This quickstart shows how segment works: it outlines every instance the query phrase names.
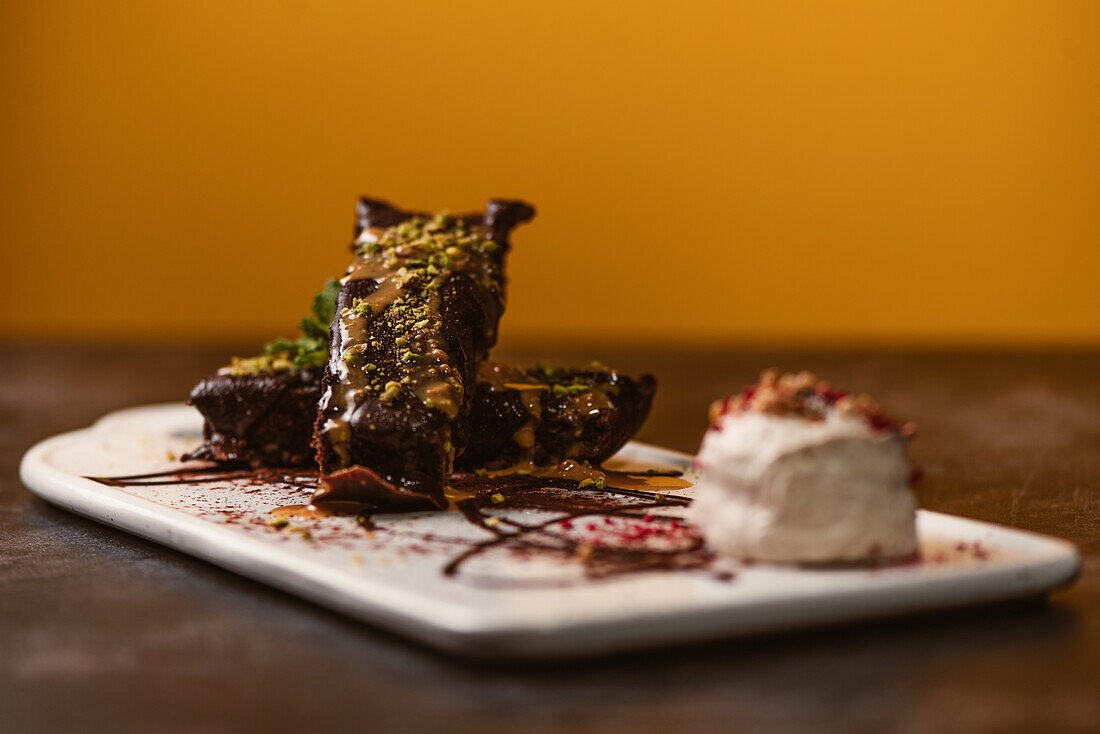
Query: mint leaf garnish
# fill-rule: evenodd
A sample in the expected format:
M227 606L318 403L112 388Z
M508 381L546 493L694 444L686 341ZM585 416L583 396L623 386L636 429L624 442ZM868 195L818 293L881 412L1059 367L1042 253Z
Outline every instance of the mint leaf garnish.
M336 279L329 279L321 291L314 296L312 303L312 317L303 318L299 325L303 335L294 340L282 338L276 339L265 345L264 352L269 355L284 355L299 368L313 367L320 368L326 364L328 357L330 335L329 326L335 316L336 298L340 285Z
M335 315L337 295L340 287L339 281L333 278L328 280L321 291L314 296L312 307L314 318L327 330Z

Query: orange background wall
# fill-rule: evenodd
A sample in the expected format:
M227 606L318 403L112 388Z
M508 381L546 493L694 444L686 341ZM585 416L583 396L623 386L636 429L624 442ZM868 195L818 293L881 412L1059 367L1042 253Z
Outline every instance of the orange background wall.
M271 2L5 2L0 5L0 334L105 337L263 336L291 332L318 284L344 268L355 195L368 192L412 207L470 209L491 196L521 196L539 205L540 217L516 236L506 336L515 340L564 335L585 339L912 343L1100 344L1100 4L1087 2L757 2L753 3Z

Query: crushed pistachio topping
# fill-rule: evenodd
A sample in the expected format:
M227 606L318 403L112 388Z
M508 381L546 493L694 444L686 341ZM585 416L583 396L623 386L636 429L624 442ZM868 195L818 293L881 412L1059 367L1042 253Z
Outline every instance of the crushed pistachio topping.
M497 243L471 230L461 221L453 217L447 212L442 212L430 218L415 217L387 229L375 240L364 241L359 248L359 254L376 255L395 266L400 264L410 270L425 270L431 265L440 271L452 267L453 259L463 257L473 248L490 253L498 249Z
M373 395L387 404L403 396L413 396L429 409L455 414L464 394L460 378L450 365L440 319L441 289L451 273L462 272L481 279L487 290L499 299L499 284L492 260L486 256L500 247L483 233L445 212L429 218L415 217L375 235L368 230L361 236L356 258L346 279L373 279L380 284L374 292L355 301L339 315L350 345L342 357L358 395Z
M296 363L286 354L265 354L247 358L233 357L230 364L219 369L217 374L236 376L254 375L273 372L291 372L298 369Z
M569 385L555 384L551 387L554 395L559 397L566 396L577 396L588 392L591 388L591 383L579 382Z

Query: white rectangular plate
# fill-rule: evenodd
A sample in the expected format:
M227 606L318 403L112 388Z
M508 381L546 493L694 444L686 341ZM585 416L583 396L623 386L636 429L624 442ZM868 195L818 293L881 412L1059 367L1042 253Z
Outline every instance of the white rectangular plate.
M60 507L162 544L372 624L457 654L498 658L566 657L781 630L1038 595L1072 582L1081 567L1077 550L1066 541L923 510L917 519L923 562L884 568L807 568L758 565L725 568L732 573L657 570L597 579L586 576L581 560L533 558L505 551L474 559L459 576L446 576L442 569L468 544L491 536L453 512L379 516L375 532L366 532L353 516L291 520L290 527L272 527L272 508L308 501L308 494L290 484L235 487L231 481L204 485L108 486L84 477L140 474L180 467L177 457L197 444L202 419L192 408L178 404L137 408L108 415L90 428L48 439L28 451L21 464L21 479L35 494ZM632 442L617 458L681 467L692 477L689 456ZM605 532L609 528L581 522L571 532Z

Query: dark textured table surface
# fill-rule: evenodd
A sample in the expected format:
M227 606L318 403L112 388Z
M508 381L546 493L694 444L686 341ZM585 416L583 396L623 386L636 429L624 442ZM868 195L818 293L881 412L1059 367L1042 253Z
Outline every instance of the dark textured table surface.
M691 451L697 446L709 400L752 380L761 368L811 369L835 383L875 394L893 413L915 419L922 429L913 452L928 473L919 493L923 507L1066 537L1080 547L1085 563L1079 583L1047 600L569 663L499 667L452 660L167 549L52 508L29 493L17 480L17 462L33 441L86 425L105 412L136 404L177 400L226 354L227 347L165 346L139 348L21 344L0 348L0 732L41 731L394 731L654 732L671 730L785 732L1099 731L1100 727L1100 353L868 353L756 351L685 352L605 347L586 351L626 370L649 369L662 381L655 410L639 439ZM566 348L506 354L584 362Z

